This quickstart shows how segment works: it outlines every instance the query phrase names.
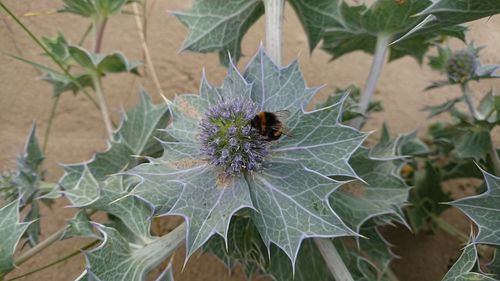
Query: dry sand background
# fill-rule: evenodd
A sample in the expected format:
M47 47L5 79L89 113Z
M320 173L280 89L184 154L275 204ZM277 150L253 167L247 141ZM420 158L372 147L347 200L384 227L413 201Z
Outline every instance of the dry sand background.
M15 167L15 156L22 151L26 135L34 120L40 129L38 135L42 141L51 102L51 89L48 84L35 79L39 74L34 68L0 54L0 171ZM176 94L197 92L202 69L207 70L209 82L220 84L226 70L218 64L218 58L215 54L203 55L190 53L176 54L187 31L173 16L167 14L167 10L187 10L192 1L171 0L167 1L157 1L150 15L148 29L148 42L163 89L170 98ZM427 122L421 109L426 105L440 103L458 94L456 87L429 92L421 91L431 80L441 78L426 65L420 66L414 59L406 58L387 65L380 80L376 98L383 101L385 112L374 115L366 130L379 129L383 121L387 122L393 134L407 132L417 127L425 130ZM53 129L45 163L50 175L49 180L57 180L63 173L58 163L73 163L89 159L94 152L106 149L105 130L98 111L82 95L74 96L68 93L62 98ZM309 57L306 37L298 20L291 8L287 5L285 14L284 63L288 63L298 56L305 78L310 86L324 85L317 98L322 100L337 87L344 87L350 84L363 85L371 63L370 56L359 52L348 55L330 63L328 55L318 49ZM414 235L403 229L388 228L383 229L389 240L396 246L393 251L402 257L391 264L401 281L422 280L439 280L446 271L449 260L457 256L460 246L458 242L440 232L436 235ZM149 91L156 102L162 102L148 76L138 79L127 74L105 78L104 87L115 120L119 121L119 111L135 104L137 100L137 89L141 84ZM143 58L134 19L130 16L122 15L113 18L109 23L102 51L121 50L131 59ZM22 18L37 36L55 36L57 31L63 31L71 42L77 42L89 23L80 17L64 14ZM193 257L181 275L180 271L182 251L177 254L176 269L177 280L244 280L239 269L230 276L226 269L209 256ZM0 51L43 62L49 62L39 55L40 51L11 19L0 13ZM500 62L500 16L467 24L472 29L467 38L479 45L489 46L482 53L482 62L487 63ZM31 276L22 280L71 280L83 270L83 259L79 257L66 261L51 269ZM45 264L74 249L75 241L63 241L56 244L22 266L13 276ZM42 209L42 225L44 236L57 230L73 214L74 210L61 208L67 202L58 202L53 211ZM62 1L46 0L4 0L18 15L30 12L51 11L60 7ZM246 56L239 63L241 69L263 40L264 23L262 19L249 32L243 42L243 52ZM466 232L469 228L469 222L456 210L449 210L444 215ZM478 97L492 87L500 90L499 81L489 81L473 87ZM173 225L172 221L161 223L158 229L168 230ZM461 46L460 42L451 42L455 46Z

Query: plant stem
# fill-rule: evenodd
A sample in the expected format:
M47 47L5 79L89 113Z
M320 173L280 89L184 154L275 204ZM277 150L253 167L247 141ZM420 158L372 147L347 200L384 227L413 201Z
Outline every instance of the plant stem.
M186 223L184 222L178 226L170 232L162 236L158 239L154 240L151 244L146 245L140 252L135 255L139 256L143 253L147 256L151 255L151 252L156 252L161 255L165 258L170 256L174 253L176 249L184 243L186 236Z
M49 246L53 243L59 240L69 226L67 223L66 225L56 232L51 235L41 242L34 247L22 254L17 258L14 261L14 265L18 266L25 262L35 255ZM97 210L92 210L87 212L87 214L90 218L93 214L97 212Z
M60 100L60 94L56 95L58 96L53 97L53 102L51 107L51 111L48 119L47 126L45 130L45 133L43 147L43 152L46 153L49 137L51 130L51 129L55 115L59 100Z
M314 241L322 255L329 269L333 276L336 281L354 281L350 273L339 254L334 245L329 239L325 238L314 238Z
M159 94L164 97L164 94L161 85L154 67L153 63L145 37L145 30L139 14L139 8L137 3L133 3L132 6L135 16L136 24L139 32L139 36L141 40L141 44L144 54L146 62L146 64L148 68L156 88Z
M5 281L11 281L20 279L30 275L46 269L55 265L71 258L82 253L82 250L86 250L93 246L99 242L99 240L95 240L80 249L78 249L58 259L48 264L38 268L30 271L26 273L7 280Z
M98 18L94 20L93 29L94 27L94 52L96 53L100 53L102 45L104 34L105 29L107 24L107 17L102 20Z
M461 88L464 99L468 107L470 114L472 115L475 120L483 120L484 118L477 110L475 105L471 91L468 82L465 82L461 84ZM497 176L500 175L500 159L495 146L494 142L491 140L490 149L490 155L494 168L495 173Z
M92 30L93 26L92 22L87 28L79 41L78 44L80 47L84 42L85 40L88 36Z
M44 52L44 53L48 55L64 73L67 76L78 86L89 100L98 108L100 108L98 104L95 100L86 90L82 88L78 81L70 74L67 68L63 66L61 62L54 56L36 36L23 24L15 14L13 14L11 10L0 0L0 7L4 9L12 18L28 35Z
M53 243L59 240L68 227L68 225L65 226L58 231L49 236L49 237L38 244L24 253L14 260L14 265L18 266L25 262L35 255L49 246Z
M284 0L264 0L265 7L266 27L266 50L271 59L279 66L281 66L282 48L282 36L283 22ZM353 279L347 268L332 242L327 238L314 238L314 241L318 247L331 273L335 278L336 281L352 281Z
M391 36L383 34L377 36L377 40L375 52L369 75L366 82L365 87L359 102L359 109L362 114L366 114L370 103L374 95L378 81L380 77L383 67L386 63L388 46L391 40ZM358 117L352 121L351 125L356 128L360 129L362 127L364 119L363 117Z
M283 22L284 4L284 0L264 0L265 7L266 29L266 49L270 57L274 60L275 64L281 66L282 50L282 36Z
M494 140L491 140L490 151L490 155L493 165L494 165L495 173L496 176L500 176L500 159L497 150L493 141Z
M102 86L100 76L99 78L97 73L92 75L93 82L98 99L101 112L108 136L108 137L111 141L113 134L113 128L108 109L104 94L102 90Z
M461 87L464 99L468 107L469 111L475 120L479 120L483 119L481 115L477 112L471 92L468 82L465 82L461 84Z

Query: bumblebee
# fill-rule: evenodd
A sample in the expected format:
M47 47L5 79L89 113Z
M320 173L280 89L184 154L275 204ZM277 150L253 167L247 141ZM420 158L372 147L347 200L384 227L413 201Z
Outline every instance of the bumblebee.
M289 111L285 110L274 112L259 112L251 121L251 125L254 129L258 131L260 135L264 136L267 141L272 141L277 140L283 135L290 135L287 131L283 124L282 119L286 118L289 114Z

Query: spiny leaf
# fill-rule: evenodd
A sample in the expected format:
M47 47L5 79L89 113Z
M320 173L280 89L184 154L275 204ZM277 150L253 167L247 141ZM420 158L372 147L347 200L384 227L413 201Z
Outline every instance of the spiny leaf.
M74 188L66 191L64 193L75 207L95 209L104 211L117 217L133 235L136 243L144 243L150 240L150 219L152 212L148 206L138 198L127 196L128 192L127 186L124 185L122 176L115 176L109 177L103 182L98 182L87 167L85 167L80 179Z
M217 234L226 237L229 224L232 215L242 208L253 208L247 183L242 178L229 179L224 183L218 182L214 169L203 163L185 170L173 168L168 168L176 165L175 159L170 161L156 161L150 164L142 164L129 172L139 177L143 180L134 190L132 194L151 202L161 211L169 210L166 214L183 216L187 220L188 230L186 242L188 257L203 245L212 235ZM189 157L178 161L196 161ZM164 198L170 198L166 201L157 202ZM161 194L159 198L155 198L159 192Z
M459 158L465 159L466 158L470 158L478 160L486 158L490 150L492 140L490 134L489 130L485 128L475 127L477 128L466 128L462 130L459 130L461 134L454 142L456 152Z
M87 264L87 271L77 280L92 280L92 276L96 280L119 281L124 280L139 281L146 280L147 274L158 265L172 252L176 244L170 237L166 236L156 238L148 243L139 247L128 242L116 229L100 225L96 225L97 229L104 235L104 240L100 246L95 249L85 252ZM180 237L173 237L176 239Z
M142 201L137 198L131 196L127 196L129 185L125 184L122 176L114 176L108 178L101 186L99 198L95 201L86 206L87 208L105 211L107 213L116 216L121 222L132 234L134 239L134 243L139 244L148 243L151 239L150 230L152 210Z
M253 212L252 217L265 243L268 247L273 243L277 245L287 254L294 265L301 242L305 238L317 236L324 237L348 236L354 234L337 216L330 206L328 196L341 184L325 177L317 176L297 165L287 163L271 162L269 167L249 180L254 207L261 212Z
M41 178L41 174L40 168L44 159L44 156L40 148L36 135L36 125L33 125L26 141L23 154L17 158L18 170L16 176L12 179L12 183L16 186L18 195L21 196L21 207L30 204L39 191L39 186Z
M369 150L362 148L357 151L350 160L350 164L364 181L365 183L358 182L349 184L334 193L330 198L330 202L334 209L346 222L351 227L359 232L363 224L373 217L390 214L400 217L399 221L404 223L404 219L400 216L401 212L401 207L407 202L408 196L409 188L399 176L399 171L402 164L402 160L376 160L369 157Z
M294 60L290 65L283 68L277 66L267 55L262 48L252 59L246 67L244 73L244 77L247 83L252 84L252 98L261 108L271 112L286 110L293 112L303 109L318 90L317 89L307 87L299 67L298 61ZM283 104L287 104L287 107L283 107Z
M140 103L123 114L121 125L114 135L116 140L122 140L132 150L135 155L152 155L162 150L161 149L160 145L156 139L157 138L164 140L169 138L159 130L167 126L168 121L167 106L163 104L157 105L153 104L151 98L145 90L141 88L140 95Z
M486 192L480 195L468 197L451 202L450 205L460 209L473 221L476 223L479 228L478 236L474 239L473 243L481 243L495 245L500 245L500 178L483 171L484 178L486 182L488 189Z
M404 38L415 34L422 33L433 32L442 28L452 26L459 24L494 15L500 12L500 3L496 0L483 0L479 1L475 0L442 0L434 2L418 14L420 18L417 24L403 36L400 38Z
M333 242L340 255L342 259L352 276L354 280L359 281L385 281L388 280L381 275L375 266L371 261L367 259L359 252L351 249L347 247L338 240L334 240Z
M425 9L431 2L427 0L406 0L402 1L386 0L378 0L369 7L363 5L355 6L351 6L343 2L339 6L333 16L325 18L324 39L323 48L334 56L334 59L356 50L361 50L370 53L374 53L377 38L383 37L397 38L412 28L420 19L419 17L413 17L413 15ZM408 55L412 56L422 63L424 55L432 42L437 40L443 35L452 36L463 38L463 27L454 27L432 30L434 31L407 38L390 46L390 60L394 60L403 56ZM336 5L335 0L329 5Z
M363 253L373 266L382 274L388 269L390 263L396 256L391 250L391 245L379 232L376 225L367 226L361 229L361 234L367 239L358 239L359 251Z
M222 63L229 67L229 60L228 55L230 54L233 60L237 62L241 55L241 49L240 45L244 35L253 24L264 12L264 6L262 2L258 0L234 0L230 2L219 0L211 1L195 0L191 11L185 12L176 12L172 13L188 28L188 34L182 46L182 50L186 50L204 53L211 52L218 52Z
M17 170L6 177L2 177L3 181L0 191L4 197L3 200L8 203L19 200L21 210L29 206L30 209L25 218L25 222L32 222L25 234L31 246L35 245L39 242L40 228L40 224L39 220L40 216L39 208L39 204L36 199L46 191L42 191L43 180L45 172L41 169L44 158L36 136L36 127L34 124L30 131L25 144L24 150L22 155L18 156L17 161ZM51 200L45 200L44 203L51 204Z
M339 5L341 1L335 0L288 0L297 14L305 30L308 37L309 48L312 52L317 45L331 26L338 22L339 12L338 14Z
M341 119L344 124L346 124L351 120L358 117L366 118L368 114L361 113L358 106L361 94L360 88L354 85L351 85L343 89L339 88L335 89L335 93L330 94L325 102L316 104L315 108L318 109L325 107L327 107L342 101L345 97L345 95L348 95L343 104L342 117ZM375 112L379 112L383 110L382 105L380 101L371 101L367 109L367 113Z
M446 101L445 103L434 106L427 106L422 110L430 112L427 118L431 118L450 111L455 105L463 100L462 96L461 98L457 98Z
M61 238L62 240L74 237L88 237L97 238L98 236L93 232L93 228L89 218L85 210L80 210L73 218L68 221L69 226L64 233Z
M164 128L168 122L167 105L154 105L146 92L142 90L140 94L140 103L123 115L123 120L119 128L114 134L114 139L110 142L108 150L98 153L90 160L84 163L68 165L64 166L65 174L60 181L60 185L62 189L69 190L73 188L81 177L85 166L99 182L108 176L119 172L126 168L131 168L135 166L140 162L137 156L154 156L161 151L161 146L156 142L156 138L168 140L169 136L158 130Z
M309 112L303 112L292 115L287 122L287 126L293 133L293 137L285 137L281 140L280 145L273 150L273 157L278 160L288 161L292 160L299 161L307 168L318 172L324 175L329 176L335 175L340 176L357 177L355 172L348 163L351 153L357 149L368 135L349 127L342 126L339 121L342 114L342 107L343 101L329 107Z
M19 213L20 201L17 200L0 209L0 230L2 239L0 239L0 278L13 269L15 268L13 256L19 240L30 224L29 222L19 223Z
M463 281L467 280L488 281L492 281L496 280L480 273L478 273L471 270L478 267L477 249L474 244L470 244L464 248L463 252L460 257L447 273L441 281Z

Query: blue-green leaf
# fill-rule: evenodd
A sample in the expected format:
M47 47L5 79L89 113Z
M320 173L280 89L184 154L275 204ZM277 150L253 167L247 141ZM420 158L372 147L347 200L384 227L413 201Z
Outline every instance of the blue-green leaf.
M323 27L324 39L323 48L330 53L336 58L356 50L361 50L370 53L374 53L377 38L384 37L388 37L393 39L398 38L403 34L410 30L423 17L414 17L413 15L428 7L431 1L427 0L406 0L402 1L386 0L378 0L368 7L364 5L355 6L351 6L344 2L341 3L331 17L327 17ZM456 26L444 28L436 29L431 32L423 33L407 38L389 46L390 52L389 59L394 60L403 56L408 55L412 56L422 63L425 54L434 41L438 41L442 35L463 38L464 28ZM337 5L336 1L331 1L331 5Z
M224 0L207 1L201 0L195 0L191 10L186 12L176 12L172 13L188 28L188 34L182 46L181 50L186 50L204 53L211 52L218 52L222 62L229 67L229 54L237 62L241 55L241 49L240 45L244 35L253 24L264 12L264 6L262 2L258 0L235 0L228 2Z
M0 278L1 278L15 267L13 256L19 240L30 224L29 222L19 223L19 208L20 202L17 200L0 209L0 230L2 239L0 239Z
M126 168L131 168L135 166L140 162L137 156L153 156L161 152L161 146L157 143L156 138L167 140L171 138L159 130L165 128L169 118L166 105L154 105L149 96L145 91L141 91L139 104L134 107L123 115L123 120L119 128L114 134L114 138L110 143L108 150L104 152L99 152L90 160L84 163L67 165L64 166L65 173L60 182L61 189L68 190L73 188L81 177L85 166L99 182L108 176L119 172Z
M95 238L99 237L93 232L93 227L87 214L85 210L80 210L73 218L68 221L68 227L65 231L61 238L61 240L70 238L75 237L90 237Z
M85 252L87 267L87 271L77 280L95 280L118 281L128 280L133 281L141 281L146 280L147 274L162 262L178 245L175 240L183 237L178 234L171 236L168 235L154 239L144 245L140 245L130 244L116 229L96 224L97 229L103 234L104 239L101 245L92 250ZM184 234L181 230L180 235Z
M500 13L500 3L496 0L440 0L438 1L433 1L433 3L423 10L418 13L419 19L418 23L401 38L403 38L415 34L432 32L440 29L444 27L448 27L482 18L491 16Z
M283 110L287 110L293 113L306 107L309 101L318 89L311 89L307 87L304 80L297 61L293 61L289 66L282 68L278 67L270 58L261 47L257 54L253 58L247 66L244 72L244 77L248 83L252 84L252 98L260 107L264 111L268 111L273 112ZM289 104L285 108L283 104Z
M477 268L478 264L477 250L475 245L470 244L464 248L463 252L460 257L457 261L450 269L441 281L465 281L469 280L484 281L492 281L496 280L492 278L477 272L471 271L475 268Z
M460 209L479 227L479 233L473 242L495 245L500 245L500 178L483 171L484 178L488 188L486 192L480 195L468 197L451 202L450 205Z

